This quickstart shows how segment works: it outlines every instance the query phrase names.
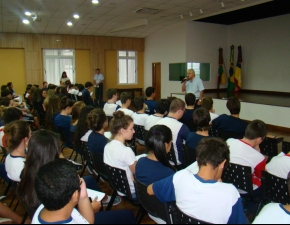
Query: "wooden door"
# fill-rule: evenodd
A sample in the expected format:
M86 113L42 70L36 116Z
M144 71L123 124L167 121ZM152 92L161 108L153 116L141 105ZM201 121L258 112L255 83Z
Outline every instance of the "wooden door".
M155 89L156 94L156 98L155 98L157 101L161 99L161 63L152 63L152 85Z

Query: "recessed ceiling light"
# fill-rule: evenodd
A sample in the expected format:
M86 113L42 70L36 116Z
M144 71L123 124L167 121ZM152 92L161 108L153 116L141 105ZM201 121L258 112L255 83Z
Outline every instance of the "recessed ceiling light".
M30 23L29 20L25 19L23 21L24 24L29 24Z
M72 22L68 22L67 24L68 26L72 26L74 24Z
M93 5L94 4L98 4L100 2L97 0L92 0Z
M27 11L28 12L25 12L26 17L27 16L31 16L32 14L31 13Z
M77 14L73 14L75 15L73 16L75 19L79 19L81 17Z

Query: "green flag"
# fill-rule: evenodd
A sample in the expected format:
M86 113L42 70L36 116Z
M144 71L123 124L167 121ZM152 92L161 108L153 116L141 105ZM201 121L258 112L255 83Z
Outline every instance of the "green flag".
M235 79L234 70L234 47L232 44L231 48L230 59L230 68L229 72L228 85L228 91L234 91L235 89L235 82L234 77Z

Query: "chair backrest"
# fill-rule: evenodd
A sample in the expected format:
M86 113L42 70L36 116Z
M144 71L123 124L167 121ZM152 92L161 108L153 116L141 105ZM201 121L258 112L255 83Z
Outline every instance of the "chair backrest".
M172 217L172 224L210 224L210 223L200 220L197 219L189 216L181 211L178 207L174 201L172 204L171 202L171 210L170 210Z
M230 163L228 167L223 171L222 177L222 181L225 183L229 183L233 184L236 188L247 192L248 194L252 196L254 194L253 193L252 172L251 167L239 165L238 164Z
M110 123L113 118L113 116L107 116L108 121L109 125Z
M87 142L81 141L81 147L83 154L84 160L88 162L86 163L91 167L93 167L93 162L91 152L89 151L88 144Z
M221 130L218 130L218 136L224 140L226 141L230 138L241 139L243 138L243 134L242 136L240 133L234 132L225 131Z
M8 152L5 147L1 146L0 147L0 148L4 157L6 157L8 154Z
M286 154L288 154L290 151L290 142L283 141L282 144L282 152Z
M273 175L265 171L262 171L262 180L263 197L264 201L269 202L282 203L280 204L286 205L290 204L290 198L288 188L287 180Z
M139 202L148 213L156 217L160 218L168 224L171 224L171 220L170 220L168 204L161 203L156 197L157 196L152 196L148 195L147 190L147 186L136 179L134 180L134 184L136 192L137 197Z
M136 125L134 125L135 134L134 135L135 138L140 140L145 141L145 135L144 130L145 132L144 126Z
M108 172L103 160L103 155L102 153L94 152L92 154L91 152L92 161L94 170L103 178L107 180L108 180L108 176L107 172Z
M213 128L212 126L209 131L209 136L214 137L219 137L218 132L218 130Z
M170 150L167 154L167 159L172 162L173 162L176 167L178 166L177 162L177 158L176 157L174 148L173 143Z
M278 140L274 138L272 138L266 137L260 145L259 144L260 148L262 154L265 155L269 156L269 160L267 161L271 160L271 158L278 155Z
M113 188L114 189L124 194L128 199L133 200L129 184L127 177L126 171L121 169L110 166L106 164L105 165L106 167L108 172L107 172L109 179L109 181L111 185Z
M191 148L185 145L183 145L183 158L184 162L183 163L185 166L189 166L190 165L196 161L196 151L195 149L191 149Z

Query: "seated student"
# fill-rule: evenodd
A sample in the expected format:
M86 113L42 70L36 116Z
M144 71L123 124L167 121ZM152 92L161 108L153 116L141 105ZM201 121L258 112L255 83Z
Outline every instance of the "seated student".
M207 96L206 96L204 97L203 97L201 105L201 107L207 109L209 111L210 115L211 121L215 119L220 115L216 114L215 115L215 110L213 108L213 99L211 97Z
M130 116L126 115L121 111L114 112L114 117L111 122L110 129L114 139L105 146L104 155L104 163L117 168L125 170L126 172L132 195L133 198L136 198L135 188L133 182L133 174L135 174L135 169L137 161L134 153L130 147L125 147L125 141L133 139L133 134L135 133L133 120ZM119 193L121 196L125 194Z
M259 214L255 219L253 223L254 224L289 224L290 222L290 205L284 205L277 203L270 203L263 207L263 208ZM290 194L290 172L287 176L287 181L288 191Z
M116 102L118 98L117 90L115 89L108 89L106 93L108 101L107 102L104 106L104 111L106 115L106 116L110 116L112 117L114 112L116 112L120 107L120 106L116 104Z
M54 121L57 115L59 115L61 109L60 108L60 100L58 96L53 96L49 98L48 103L46 110L45 121L45 128L52 131L54 130Z
M230 149L230 162L241 165L251 167L252 171L252 176L254 192L255 195L260 195L260 189L258 189L261 185L262 170L265 170L266 164L266 160L264 156L260 152L259 146L267 134L267 128L264 122L259 120L253 120L247 127L245 133L245 137L241 140L231 138L226 141Z
M0 201L0 224L12 224L8 222L10 221L9 220L5 220L2 218L9 218L13 223L17 224L21 224L23 218L18 215L8 207L2 203ZM26 220L25 224L29 224L30 222L29 218L28 220Z
M89 105L93 106L93 101L90 94L89 90L93 87L93 84L90 82L86 82L85 84L85 88L82 92L82 95L84 103L88 106Z
M185 102L180 99L174 99L171 104L169 112L168 117L162 119L157 122L157 125L163 125L167 126L171 129L173 136L173 145L178 165L182 164L183 162L183 151L182 147L183 141L185 141L187 136L190 132L190 131L187 126L178 121L183 115L183 114L185 110Z
M11 91L7 89L3 89L1 92L1 97L7 97L11 99L12 99L13 96Z
M237 190L233 185L220 182L223 170L228 165L230 152L225 142L220 139L214 138L207 139L203 139L199 144L197 148L197 159L199 167L199 171L196 175L187 170L182 170L169 177L151 184L147 189L148 195L155 195L162 202L171 202L175 201L180 210L186 214L197 219L210 223L223 224L242 224L246 223L246 218L243 209L241 198Z
M195 109L196 98L195 95L191 93L187 93L185 96L185 100L187 107L186 105L185 111L182 117L179 121L186 125L190 130L190 131L195 132L197 130L195 126L194 127L193 118L192 120Z
M43 224L52 223L65 224L69 223L74 224L110 224L108 223L116 224L120 223L127 224L131 224L135 222L134 214L130 211L125 210L117 211L98 212L101 207L101 203L95 198L91 204L88 195L86 185L83 179L80 179L73 164L64 159L58 159L47 164L40 168L35 178L35 188L38 198L42 204L37 210L33 218L32 224ZM78 205L78 210L74 209Z
M23 121L15 121L5 126L4 130L6 142L7 144L7 150L8 148L10 152L11 153L6 156L5 166L8 177L12 180L17 182L21 181L20 176L25 164L26 150L29 140L31 136L31 131L28 123Z
M72 114L71 129L70 127L71 132L75 133L77 124L78 124L80 113L81 109L85 106L84 102L80 101L76 101L78 102L75 102L72 108Z
M145 93L147 97L147 101L146 99L145 103L147 106L149 110L149 114L151 115L155 114L157 105L156 101L154 101L156 95L155 90L155 88L153 87L148 87L145 92Z
M142 97L138 97L134 99L134 105L137 112L135 112L132 116L135 125L143 126L144 128L148 116L145 112L146 107L144 98Z
M129 109L129 108L131 104L131 94L130 96L127 92L123 92L120 97L121 103L122 103L122 107L117 110L117 111L121 111L125 113L124 114L129 116L132 117L134 113L133 111Z
M230 116L223 114L216 118L217 119L212 120L212 127L215 129L229 132L233 132L238 133L243 136L245 135L245 131L248 124L247 122L239 118L240 111L241 107L241 104L238 98L234 97L232 97L228 99L227 103L227 107L231 114Z
M284 179L287 179L289 171L290 171L290 153L286 154L282 152L280 154L272 158L270 162L266 165L266 170L271 174Z
M145 125L145 130L149 131L156 123L167 115L169 111L170 104L168 100L166 99L162 99L157 102L156 111L157 112L153 115L149 115L151 116L147 117Z
M193 114L193 120L194 124L197 129L197 132L192 132L187 135L186 141L186 145L192 149L196 149L197 146L200 141L204 138L209 136L209 130L210 126L209 125L210 117L209 113L206 109L202 108L197 108Z

